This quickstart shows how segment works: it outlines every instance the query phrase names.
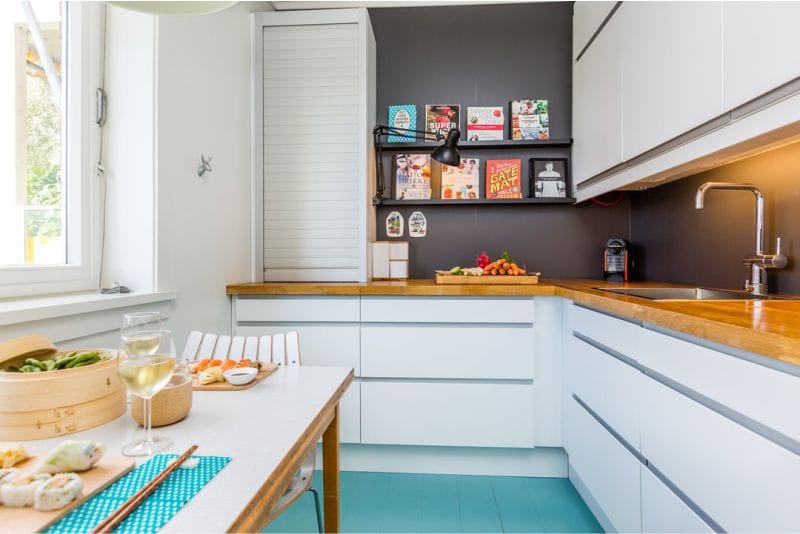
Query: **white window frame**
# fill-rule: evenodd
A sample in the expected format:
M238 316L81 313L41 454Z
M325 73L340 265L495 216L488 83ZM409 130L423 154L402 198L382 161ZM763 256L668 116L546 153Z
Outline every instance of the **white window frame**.
M62 106L67 118L62 140L64 153L66 185L64 196L66 243L66 265L40 265L0 266L0 298L84 291L97 288L100 244L99 179L96 175L95 166L99 145L99 129L95 122L95 89L100 86L101 79L103 7L101 2L69 2L63 39L67 41L66 81L63 85Z

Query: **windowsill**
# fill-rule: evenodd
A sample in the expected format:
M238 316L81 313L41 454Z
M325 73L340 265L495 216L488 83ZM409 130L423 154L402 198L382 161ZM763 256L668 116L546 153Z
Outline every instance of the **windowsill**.
M152 291L150 292L133 292L125 294L101 294L97 292L60 295L0 301L0 326L16 324L32 321L41 320L92 312L172 300L176 299L177 291Z

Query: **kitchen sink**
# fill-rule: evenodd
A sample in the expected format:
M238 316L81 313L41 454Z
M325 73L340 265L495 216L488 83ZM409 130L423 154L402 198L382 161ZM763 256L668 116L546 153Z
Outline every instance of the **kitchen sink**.
M765 296L760 296L740 291L701 288L697 287L691 288L659 287L635 288L616 288L598 287L594 289L617 294L638 297L653 300L749 300L766 299L771 300L781 297Z

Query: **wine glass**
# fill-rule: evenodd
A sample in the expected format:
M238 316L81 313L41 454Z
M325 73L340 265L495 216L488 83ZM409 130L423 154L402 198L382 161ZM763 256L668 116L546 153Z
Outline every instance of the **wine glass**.
M133 457L150 456L168 448L173 443L169 438L152 436L151 425L152 421L151 400L170 380L174 372L176 364L176 352L172 333L168 330L142 330L132 336L123 335L118 355L118 373L129 392L143 398L145 437L125 445L122 451L123 455Z
M143 331L162 330L162 318L160 312L154 311L152 312L141 312L125 314L122 321L121 334L124 340L127 338L131 338Z

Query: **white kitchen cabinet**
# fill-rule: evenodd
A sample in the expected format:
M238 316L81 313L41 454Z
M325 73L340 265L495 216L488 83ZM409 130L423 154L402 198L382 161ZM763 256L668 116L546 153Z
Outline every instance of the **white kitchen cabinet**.
M565 438L568 444L569 464L618 532L641 532L641 517L640 462L574 399L570 398L564 408L565 417L564 426Z
M360 302L358 297L344 296L321 297L317 296L271 296L267 297L249 298L237 297L235 304L236 322L358 322L360 314Z
M638 449L639 441L639 384L643 373L581 340L573 337L568 344L566 356L570 375L570 389L631 445Z
M578 184L622 162L623 158L623 59L622 54L623 28L617 13L608 23L573 68L573 161L574 183ZM576 2L576 6L589 2Z
M615 1L576 1L573 6L573 59L577 59L578 56L585 47L614 7L616 3Z
M727 532L800 532L800 515L797 505L800 500L800 456L776 444L685 396L651 379L647 379L642 383L641 454Z
M361 434L362 444L373 444L522 448L534 447L534 390L532 384L510 383L435 381L398 381L369 379L362 382L361 399L362 403Z
M530 324L534 322L535 301L531 298L505 297L447 297L443 296L425 297L405 297L363 296L361 300L361 322L368 323L486 323L511 324Z
M375 122L375 42L366 8L257 13L253 19L253 117L252 134L253 228L254 272L265 281L327 281L364 282L368 279L367 244L375 238L374 208L369 204L373 188L369 163L372 141L370 132Z
M623 30L623 159L628 160L723 113L723 91L722 2L624 2L614 17L620 17Z
M799 76L800 68L800 2L724 2L724 108L728 110L740 105Z
M532 326L508 326L502 327L456 324L438 325L398 324L394 325L366 324L361 327L361 354L362 376L369 377L477 379L534 379L534 332Z
M668 487L651 472L646 466L641 465L641 487L642 533L687 533L714 532L714 529L710 526L688 506Z

